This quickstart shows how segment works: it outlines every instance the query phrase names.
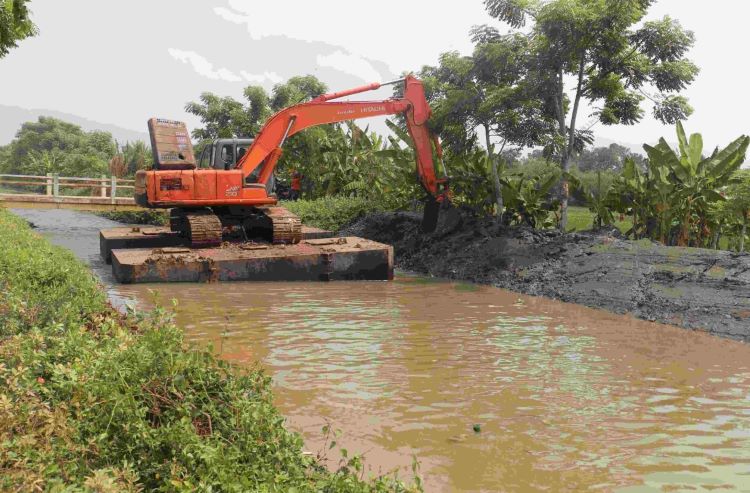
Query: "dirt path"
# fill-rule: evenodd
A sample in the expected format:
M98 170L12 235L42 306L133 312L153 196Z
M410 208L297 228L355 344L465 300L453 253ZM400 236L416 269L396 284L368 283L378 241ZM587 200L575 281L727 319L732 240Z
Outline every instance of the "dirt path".
M439 229L434 234L424 235L419 230L419 215L408 213L378 213L361 218L342 230L342 234L359 236L394 245L397 268L440 277L465 280L609 310L618 313L630 313L639 318L701 330L725 337L750 342L750 255L740 255L729 252L662 246L647 240L633 241L622 239L618 232L562 234L556 231L540 231L523 228L501 229L488 219L479 219L457 211L443 216Z

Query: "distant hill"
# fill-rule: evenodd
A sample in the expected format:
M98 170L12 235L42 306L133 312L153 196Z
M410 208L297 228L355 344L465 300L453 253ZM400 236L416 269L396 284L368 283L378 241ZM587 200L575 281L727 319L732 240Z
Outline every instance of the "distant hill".
M39 116L48 116L60 119L78 125L86 131L99 130L109 132L120 144L139 140L148 143L150 138L147 133L123 128L114 125L97 122L74 115L53 110L35 109L26 109L12 106L0 105L0 145L5 145L11 142L22 124L29 121L36 121Z

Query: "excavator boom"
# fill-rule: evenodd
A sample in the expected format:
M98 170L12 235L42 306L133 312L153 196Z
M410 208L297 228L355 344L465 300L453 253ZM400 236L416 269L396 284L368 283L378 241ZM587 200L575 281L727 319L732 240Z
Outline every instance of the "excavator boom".
M281 148L287 138L311 126L348 121L382 115L405 114L407 127L414 144L418 175L426 191L438 201L442 201L448 198L447 180L437 178L433 157L433 142L436 146L438 158L442 157L439 141L430 131L427 126L431 111L426 99L421 81L410 75L403 79L382 84L375 83L345 91L322 95L306 103L299 104L285 109L272 116L257 136L253 144L236 166L247 176L261 166L258 182L265 183L270 177L281 154ZM378 101L346 101L340 102L331 100L377 89L385 85L404 81L404 97Z

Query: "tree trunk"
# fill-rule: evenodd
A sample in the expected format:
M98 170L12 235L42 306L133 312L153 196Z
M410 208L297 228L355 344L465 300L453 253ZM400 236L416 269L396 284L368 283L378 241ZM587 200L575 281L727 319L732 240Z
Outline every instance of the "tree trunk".
M496 219L498 223L501 223L503 219L504 209L504 203L498 169L498 162L492 151L490 129L489 125L484 124L484 128L488 157L490 159L492 174L496 206L497 206Z
M563 232L566 231L568 219L568 203L570 195L570 185L566 176L570 168L570 162L575 142L576 123L582 95L586 61L585 62L585 51L581 56L578 73L575 100L572 111L570 124L567 130L567 144L564 149L561 162L561 166L564 174L562 182L563 194L561 205L561 217L560 228ZM562 90L562 77L561 75L560 84ZM561 97L561 101L565 98ZM563 130L565 131L564 125Z
M570 157L566 151L562 158L561 167L564 174L562 181L562 191L561 210L560 231L566 231L568 220L568 204L570 195L569 182L565 174L568 173L570 165Z
M716 250L718 249L721 233L721 226L717 226L717 228L715 232L714 233L711 245L711 249Z
M742 231L741 229L740 241L739 250L742 254L745 250L745 238L747 234L747 220L743 218Z

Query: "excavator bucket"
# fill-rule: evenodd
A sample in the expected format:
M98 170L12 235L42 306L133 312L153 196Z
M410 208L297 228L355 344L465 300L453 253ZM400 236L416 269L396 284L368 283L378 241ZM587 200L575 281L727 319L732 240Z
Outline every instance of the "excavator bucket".
M430 196L425 200L423 217L421 225L422 231L426 233L431 233L436 230L442 204L433 197Z

